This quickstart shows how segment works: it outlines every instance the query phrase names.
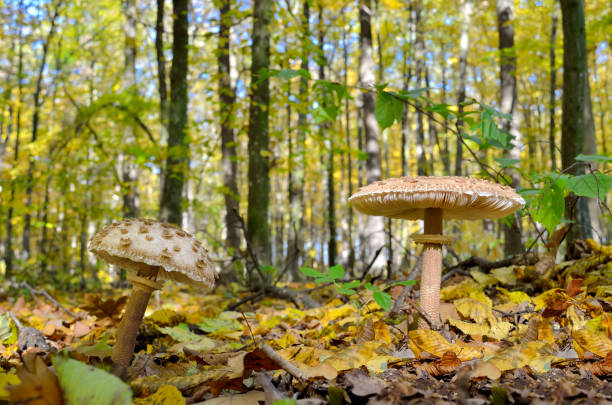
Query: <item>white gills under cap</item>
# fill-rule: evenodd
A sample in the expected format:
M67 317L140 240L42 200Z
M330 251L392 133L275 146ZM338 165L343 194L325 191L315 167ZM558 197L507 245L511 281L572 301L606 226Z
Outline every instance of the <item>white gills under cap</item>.
M358 211L370 215L383 216L391 218L415 220L424 219L425 208L438 208L442 209L444 219L465 219L472 220L488 218L502 218L525 206L525 200L512 188L485 180L464 177L442 176L420 176L415 178L410 177L392 178L372 183L361 188L348 199Z

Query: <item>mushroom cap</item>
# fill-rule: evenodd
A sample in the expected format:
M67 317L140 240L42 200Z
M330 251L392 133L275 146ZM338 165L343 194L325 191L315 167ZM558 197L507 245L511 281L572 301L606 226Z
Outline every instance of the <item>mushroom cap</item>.
M88 249L93 253L104 260L133 272L144 271L152 267L159 267L157 278L172 280L205 288L212 289L217 274L207 253L200 241L188 233L173 225L149 219L126 219L119 222L114 222L100 230L90 239Z
M443 209L443 219L465 219L500 218L508 215L524 206L525 200L510 187L483 180L463 177L422 176L414 178L409 177L391 178L370 184L361 188L348 199L355 208L365 214L392 218L416 220L424 218L425 208L438 208Z

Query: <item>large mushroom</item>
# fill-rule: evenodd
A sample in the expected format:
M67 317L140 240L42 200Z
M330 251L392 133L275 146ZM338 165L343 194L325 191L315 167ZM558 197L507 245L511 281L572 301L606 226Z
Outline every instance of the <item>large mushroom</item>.
M471 220L489 218L502 218L523 207L526 201L511 188L484 180L460 177L432 177L412 177L392 178L370 184L361 188L348 199L355 208L365 214L393 218L415 220L424 219L424 235L412 235L413 241L424 245L420 293L420 306L434 321L439 321L439 303L442 261L442 245L451 244L451 238L442 235L442 219L466 219Z
M133 287L117 332L116 341L111 358L114 364L114 374L121 375L129 365L132 357L139 328L152 292L163 287L157 279L167 279L194 285L208 290L212 289L217 275L204 247L199 240L186 232L172 225L148 219L126 219L120 222L114 222L96 233L89 242L89 250L102 259L127 270L127 279L131 282Z

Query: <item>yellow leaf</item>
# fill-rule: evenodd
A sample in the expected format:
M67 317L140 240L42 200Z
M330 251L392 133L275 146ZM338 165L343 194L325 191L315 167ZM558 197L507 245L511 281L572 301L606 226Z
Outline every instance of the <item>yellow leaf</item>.
M294 336L290 333L285 333L282 337L273 341L273 346L276 348L284 348L294 344L298 342Z
M494 269L490 272L497 280L503 284L515 286L517 281L514 267L510 266L509 267L505 267Z
M468 335L473 336L483 336L487 334L490 329L488 325L480 324L469 322L467 322L455 319L449 318L448 320L449 324L457 328L462 332Z
M452 344L442 337L438 332L424 329L409 331L409 345L415 356L420 357L420 354L425 351L437 357L442 357L445 352L450 351L454 352L460 360L465 361L483 357L484 349L459 343Z
M465 298L454 301L455 308L457 309L458 313L465 317L469 318L478 323L482 323L489 320L496 321L496 318L493 313L491 306L484 303L475 299L469 298Z
M580 357L584 356L584 352L588 351L602 357L606 357L607 354L612 351L612 340L602 333L597 333L590 331L587 329L582 329L580 330L574 330L572 333L574 348Z
M580 330L585 328L587 321L577 310L575 305L571 305L566 311L566 315L569 322L572 330Z
M486 360L494 365L501 371L511 370L528 366L538 373L542 373L550 370L551 363L561 359L552 355L552 349L549 343L534 341L513 346L503 350Z
M171 385L162 385L154 394L143 399L135 399L133 403L136 405L175 405L173 404L181 405L185 405L185 400L182 394L175 386Z
M379 321L374 323L375 340L382 341L383 341L388 344L392 342L392 338L388 330L388 327L386 323L382 321Z
M6 389L7 385L16 385L20 384L20 378L15 374L3 372L0 375L0 400L9 401L10 397L8 390Z
M467 279L460 283L449 286L442 289L440 293L440 299L444 301L449 301L460 298L472 298L486 304L490 307L492 306L492 302L482 291L480 286L472 279Z
M498 283L498 282L497 278L493 277L492 275L481 272L476 270L471 270L470 274L481 286L485 287L493 285Z
M531 297L530 299L529 295L522 291L510 291L501 287L497 287L497 290L501 292L507 300L508 300L513 303L518 304L519 304L523 302L531 302Z
M532 302L535 306L535 311L540 310L556 301L558 302L561 301L565 302L571 299L564 291L558 288L556 288L544 292L536 297L532 298Z

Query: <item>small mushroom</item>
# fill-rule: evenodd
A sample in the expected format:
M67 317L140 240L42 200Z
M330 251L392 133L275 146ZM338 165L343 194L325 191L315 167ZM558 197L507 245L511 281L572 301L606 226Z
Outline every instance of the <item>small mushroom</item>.
M127 279L131 282L133 287L117 332L116 342L112 355L115 374L122 375L130 363L134 349L138 330L143 318L151 293L163 285L156 279L167 279L194 285L208 290L212 289L217 275L206 251L195 237L169 224L147 219L130 219L109 225L95 234L89 242L89 250L102 259L127 270ZM174 232L170 233L169 228L179 232L184 236L174 236ZM198 249L190 249L197 245Z
M451 239L442 235L442 219L467 219L472 220L488 218L503 218L524 206L525 202L511 187L504 186L484 180L460 177L432 177L412 177L392 178L370 184L361 188L348 199L355 208L365 214L393 218L415 220L424 219L424 235L412 235L413 240L424 245L420 293L420 306L435 321L439 321L439 302L442 264L442 245L451 244ZM421 321L420 326L425 327L425 323Z

